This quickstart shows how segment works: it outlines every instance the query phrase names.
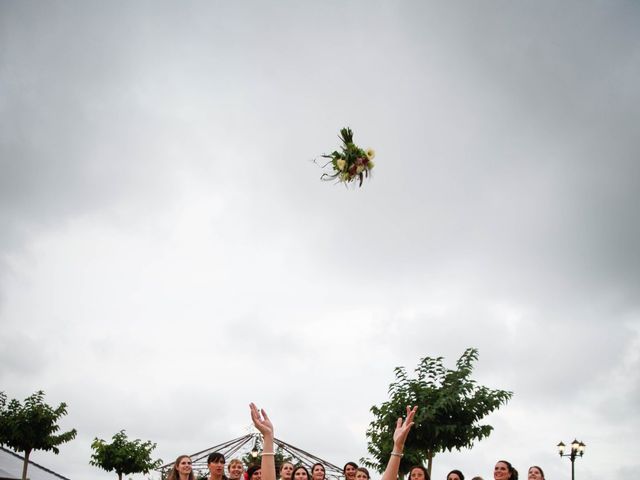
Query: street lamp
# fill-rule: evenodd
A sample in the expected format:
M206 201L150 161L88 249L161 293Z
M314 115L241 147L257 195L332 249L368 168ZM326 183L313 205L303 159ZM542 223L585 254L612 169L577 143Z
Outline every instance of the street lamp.
M256 437L253 448L251 451L251 455L253 459L256 459L259 453L258 446L258 438Z
M584 451L586 446L583 442L575 440L571 444L571 451L565 454L564 452L566 445L561 441L557 446L560 457L569 457L571 462L571 479L575 480L575 476L574 469L575 460L578 456L581 457L584 455Z

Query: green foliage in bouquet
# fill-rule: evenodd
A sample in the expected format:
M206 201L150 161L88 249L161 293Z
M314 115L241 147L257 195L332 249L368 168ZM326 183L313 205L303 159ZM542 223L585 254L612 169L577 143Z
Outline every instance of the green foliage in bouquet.
M374 167L373 158L375 157L375 153L373 149L364 150L353 143L353 132L349 127L340 129L340 138L343 144L340 151L336 150L329 154L322 155L321 157L331 159L324 166L332 165L332 172L323 174L321 178L324 180L334 180L347 184L351 182L358 181L358 186L362 186L363 179L369 176L371 171Z

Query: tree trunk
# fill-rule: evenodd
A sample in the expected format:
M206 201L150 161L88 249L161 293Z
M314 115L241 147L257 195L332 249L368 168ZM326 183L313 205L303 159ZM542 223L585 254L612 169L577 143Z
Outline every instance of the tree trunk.
M23 469L22 476L22 480L27 480L27 473L29 458L31 450L25 450L24 455Z
M429 476L429 478L431 478L432 466L433 456L434 456L432 451L428 449L427 454L427 461L428 459L427 465L427 469Z
M119 472L118 475L119 480L122 480L122 474L123 476L122 472Z

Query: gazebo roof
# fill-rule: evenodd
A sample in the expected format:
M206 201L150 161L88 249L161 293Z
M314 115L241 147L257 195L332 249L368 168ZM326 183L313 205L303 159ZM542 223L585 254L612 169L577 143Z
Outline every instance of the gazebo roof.
M260 443L260 434L255 432L208 448L190 455L193 465L194 470L203 471L207 471L207 457L214 452L219 452L223 454L227 460L236 457L240 457L252 451L256 452L255 458L260 455L256 448ZM274 438L274 445L284 454L293 457L292 463L303 465L309 469L314 463L320 463L324 466L327 479L337 479L341 477L343 473L341 468L325 460L279 439ZM168 463L159 468L160 471L164 472L170 469L174 463Z

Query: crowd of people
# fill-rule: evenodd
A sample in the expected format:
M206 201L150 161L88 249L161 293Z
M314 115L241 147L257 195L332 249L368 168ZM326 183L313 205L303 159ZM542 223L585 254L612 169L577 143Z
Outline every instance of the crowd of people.
M278 467L278 478L276 474L275 455L273 441L273 425L264 410L258 410L255 404L250 404L252 422L263 436L263 448L261 464L249 467L245 473L244 464L238 459L232 459L227 466L227 476L224 471L226 460L223 454L218 452L211 453L207 460L209 472L208 480L326 480L325 466L321 463L314 463L309 471L304 465L296 466L287 460ZM393 437L394 443L386 469L380 480L397 480L405 441L412 426L417 407L408 407L405 419L398 419ZM176 460L166 480L196 480L189 455L181 455ZM507 460L499 460L494 467L493 480L518 480L518 471ZM370 480L369 471L353 462L347 462L343 469L344 480ZM417 464L409 469L408 480L431 480L427 469ZM543 469L538 466L531 466L528 470L527 480L545 480ZM457 468L447 474L446 480L465 480L463 473ZM484 480L479 475L470 480Z

